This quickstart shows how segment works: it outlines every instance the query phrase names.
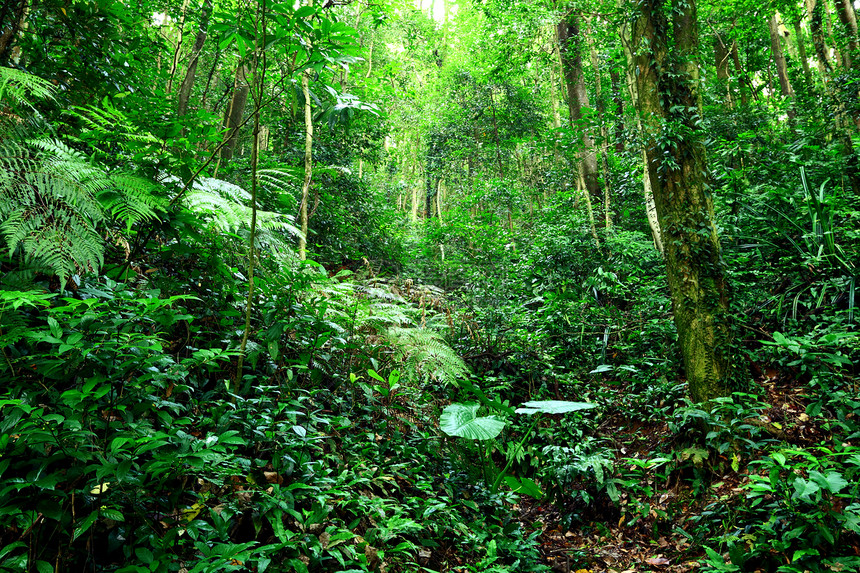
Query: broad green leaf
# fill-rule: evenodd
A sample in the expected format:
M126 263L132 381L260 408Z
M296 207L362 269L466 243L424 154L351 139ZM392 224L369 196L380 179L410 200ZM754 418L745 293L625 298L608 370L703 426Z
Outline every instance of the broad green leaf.
M798 476L794 481L793 484L795 492L792 496L793 498L800 499L804 501L811 502L810 496L818 492L820 488L817 484L811 481L808 481Z
M531 401L523 403L520 408L516 408L516 413L530 415L538 413L549 414L560 414L593 408L597 405L590 403L554 400L546 400L544 401Z
M505 476L505 481L511 490L516 493L527 495L536 499L541 499L544 497L544 493L537 484L536 482L529 478L523 478L520 480L513 476Z
M446 434L476 440L487 440L498 437L506 423L495 416L477 417L477 411L481 405L477 403L466 404L462 403L454 403L445 408L440 418L440 427Z
M90 528L95 522L98 516L98 511L93 511L85 518L81 521L79 526L75 528L73 533L72 540L73 542Z
M842 476L840 473L833 471L829 472L825 475L813 470L809 472L810 480L814 482L823 489L835 494L836 494L849 484Z

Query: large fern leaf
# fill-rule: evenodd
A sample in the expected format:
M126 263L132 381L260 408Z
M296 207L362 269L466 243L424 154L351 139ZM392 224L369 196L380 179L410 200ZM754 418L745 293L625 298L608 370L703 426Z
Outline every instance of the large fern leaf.
M34 110L34 102L40 100L53 99L56 87L47 80L41 78L17 69L0 66L0 102L7 102Z
M73 274L97 269L103 265L104 243L99 230L107 218L123 221L128 227L154 217L157 200L151 183L131 175L111 174L89 161L87 157L58 140L42 133L35 136L24 132L20 124L0 126L0 237L11 255L20 254L26 267L56 274L60 279L62 287Z
M184 202L187 208L206 217L219 232L226 233L236 233L248 228L251 220L250 193L237 185L216 178L200 178L194 184L189 192L185 195ZM257 248L268 248L274 252L283 254L293 252L287 237L301 236L301 231L292 224L292 217L279 213L257 209L257 218L259 226L256 237Z

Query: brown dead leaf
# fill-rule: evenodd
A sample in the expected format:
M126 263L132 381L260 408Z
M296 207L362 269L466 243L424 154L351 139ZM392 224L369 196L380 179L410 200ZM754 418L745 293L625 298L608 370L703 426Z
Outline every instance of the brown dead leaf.
M645 562L650 565L655 566L663 566L668 565L672 562L660 555L650 558L646 559Z

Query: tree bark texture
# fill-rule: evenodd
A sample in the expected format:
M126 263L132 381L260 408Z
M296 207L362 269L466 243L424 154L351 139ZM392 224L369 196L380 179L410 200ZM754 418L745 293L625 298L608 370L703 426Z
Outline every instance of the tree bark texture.
M823 26L823 15L824 7L823 0L808 0L807 8L810 14L810 29L814 48L822 76L826 85L827 75L832 69L826 44Z
M768 24L771 43L771 49L777 72L780 88L780 93L785 97L791 98L795 95L789 79L787 71L787 65L781 43L781 36L778 23L777 15L773 14L768 20Z
M731 55L732 59L738 79L741 102L741 106L747 106L749 101L748 90L748 84L746 80L746 75L742 65L740 59L737 41L736 40L732 42L731 49Z
M724 102L729 109L733 109L733 98L731 90L730 73L729 74L730 52L729 47L725 45L723 38L719 34L715 34L713 43L717 76L719 82L725 89L725 94Z
M665 254L660 227L654 200L653 189L655 185L651 180L652 172L649 168L649 163L646 149L642 148L643 162L643 195L646 214L655 248L663 255ZM634 35L628 24L624 24L621 30L621 38L627 63L626 70L627 85L631 99L637 107L640 99L636 74L637 65L634 46ZM636 113L636 120L637 128L640 133L644 132L644 125L641 114Z
M27 4L27 0L0 0L0 62L4 62L8 59L8 55L20 28L26 12Z
M242 121L250 89L250 85L248 81L249 69L244 65L240 64L237 68L232 98L230 103L226 111L224 125L228 130L226 135L227 141L221 151L220 159L226 161L232 159L238 139L238 129Z
M646 158L665 250L668 279L681 352L692 400L700 402L727 394L731 369L731 344L726 276L715 226L712 201L706 189L706 163L701 126L701 106L697 60L698 34L695 2L686 0L671 4L671 16L664 0L643 0L637 6L638 16L633 29L631 50L636 67L635 76L638 109L644 130Z
M801 19L795 19L793 24L799 59L800 59L805 81L810 89L813 85L813 76L809 64L804 35L801 24Z
M187 68L180 89L178 101L178 115L181 117L186 115L191 92L195 79L200 54L204 45L207 36L209 20L212 9L212 0L204 0L201 13L198 32L196 36Z
M178 37L172 60L167 87L167 93L171 93L173 89L173 82L180 58L184 36L184 30L189 0L183 0L183 3L181 11L181 16L178 29Z
M843 52L843 58L846 68L852 68L854 54L858 49L858 26L852 0L834 0L839 17L844 27L845 41L846 48Z
M577 15L571 12L558 23L559 48L565 82L567 89L571 128L576 130L576 122L581 121L590 105L584 77L582 62L582 38L579 22ZM599 180L597 160L593 141L584 128L581 135L583 150L581 156L581 171L587 192L598 202L601 198L601 188Z
M309 68L302 73L302 89L304 97L305 138L304 171L305 171L302 189L302 196L300 208L300 215L301 235L299 245L299 256L300 260L306 260L306 250L308 230L308 211L309 193L312 175L312 152L313 130L309 84L310 76L313 70Z
M616 152L621 153L625 150L624 125L624 102L621 91L621 77L617 69L614 66L610 71L610 79L614 109L613 111L615 123L615 129L614 136Z

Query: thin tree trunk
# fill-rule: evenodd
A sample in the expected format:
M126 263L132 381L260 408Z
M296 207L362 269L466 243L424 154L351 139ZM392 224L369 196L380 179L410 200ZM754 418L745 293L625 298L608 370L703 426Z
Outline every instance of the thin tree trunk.
M780 88L780 93L785 97L790 98L794 96L794 91L791 85L787 72L787 66L781 43L781 35L779 31L777 16L774 13L768 20L768 24L771 42L771 49L777 72Z
M595 217L592 204L591 197L586 188L581 168L577 172L577 190L584 198L586 206L591 232L597 248L600 249L600 243L597 231Z
M370 78L372 72L373 62L373 53L374 41L372 36L369 47L368 60L368 68L366 73L365 78L366 79Z
M493 89L491 85L489 88L489 95L492 112L492 116L497 159L499 176L500 178L504 178L504 172L500 150L500 140L496 118L496 112L493 95Z
M809 64L804 35L801 24L801 18L794 19L793 25L798 54L801 64L805 81L811 90L813 86L813 78Z
M442 211L443 199L442 195L443 189L443 180L441 177L438 182L436 194L436 212L439 223L441 226L443 223L443 218Z
M810 30L814 49L822 78L826 86L828 82L828 76L832 69L826 43L825 35L823 27L823 22L824 0L807 0L807 10L810 14Z
M178 103L178 115L181 117L186 115L191 92L195 79L200 54L204 45L207 35L210 16L212 9L212 0L204 0L202 6L198 32L196 36L187 68L180 89Z
M233 93L230 104L225 112L224 125L228 130L225 136L227 144L222 148L219 163L219 168L221 160L228 161L232 159L238 139L238 129L243 117L250 89L248 78L249 72L247 66L240 63L237 68Z
M578 17L571 11L558 25L559 48L568 95L568 102L570 117L571 129L575 129L576 123L582 120L586 112L590 107L582 64L582 40ZM585 129L580 128L583 147L581 158L582 174L588 193L599 201L601 194L601 188L599 180L596 155L593 141Z
M299 260L306 260L306 250L308 231L308 211L309 193L312 175L312 152L313 130L311 107L311 102L309 90L309 82L312 69L308 68L302 74L302 89L305 101L304 106L305 132L304 177L302 189L302 196L300 208L300 214L301 234L299 242Z
M714 34L713 43L717 76L718 81L725 89L725 96L724 101L729 110L734 107L729 70L729 65L730 51L719 34Z
M19 30L25 29L28 4L27 0L21 0L17 2L13 0L3 0L0 4L0 62L6 61L7 57L18 35Z
M846 43L846 49L843 54L843 58L846 68L850 69L852 66L852 54L858 50L858 26L852 0L834 0L839 17L845 29Z
M642 151L643 163L643 195L646 214L655 248L665 256L661 230L654 201L653 189L655 185L652 181L652 171L649 167L649 162L645 147ZM627 87L634 105L638 107L641 97L638 90L639 86L636 75L638 70L638 65L635 51L633 31L625 23L621 30L621 39L627 63L626 70ZM637 128L640 133L644 134L645 127L642 116L637 112L636 117Z
M595 92L597 113L600 120L600 133L601 143L599 147L599 154L600 162L603 173L603 191L604 225L606 229L610 229L612 225L611 212L611 190L609 182L610 178L607 156L607 131L605 117L605 108L602 90L601 69L592 26L592 19L587 19L586 24L586 38L589 48L590 62L595 74Z
M259 153L260 119L265 82L266 62L266 0L261 0L260 15L258 31L257 43L254 63L256 88L254 98L254 117L253 140L251 154L251 216L249 238L248 291L246 299L245 322L243 334L240 345L235 384L236 394L242 389L244 355L251 328L251 319L253 307L255 283L255 270L257 253L256 248L257 202L257 169Z
M748 84L746 80L746 75L740 60L737 41L733 39L730 51L733 63L738 77L741 102L742 106L746 107L749 103L748 94Z
M614 112L614 117L615 133L614 135L616 152L621 153L625 150L624 125L624 104L621 92L621 78L617 69L614 66L610 71L611 88L613 96L613 102L615 107Z
M189 0L183 0L183 4L181 10L181 15L178 32L178 37L177 44L175 49L169 74L167 89L168 94L172 92L173 86L173 82L181 53L184 36L184 28Z

